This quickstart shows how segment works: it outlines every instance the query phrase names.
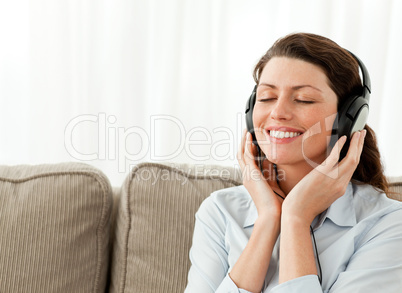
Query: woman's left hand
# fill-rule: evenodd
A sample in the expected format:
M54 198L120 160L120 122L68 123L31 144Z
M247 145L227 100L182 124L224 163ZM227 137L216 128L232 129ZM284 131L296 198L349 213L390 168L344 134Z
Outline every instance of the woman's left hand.
M363 147L366 130L353 134L348 152L344 159L339 163L340 152L346 141L346 136L341 137L335 145L327 159L320 165L307 174L292 190L287 196L282 207L282 216L288 216L301 222L310 225L314 218L329 207L335 201L345 193L347 186L351 179L353 174L359 163L361 154Z

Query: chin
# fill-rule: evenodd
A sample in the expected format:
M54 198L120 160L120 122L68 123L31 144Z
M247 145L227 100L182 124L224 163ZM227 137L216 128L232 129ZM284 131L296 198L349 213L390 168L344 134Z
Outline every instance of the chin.
M290 165L298 166L307 164L314 168L320 164L325 160L325 155L321 154L317 156L315 156L312 154L294 153L294 152L290 154L288 153L289 152L285 153L277 152L279 153L267 153L266 158L271 162L277 165L285 165L292 166Z
M289 155L287 152L286 154L280 153L267 153L266 158L271 162L278 165L288 165L295 164L303 160L303 156L295 156L295 154Z

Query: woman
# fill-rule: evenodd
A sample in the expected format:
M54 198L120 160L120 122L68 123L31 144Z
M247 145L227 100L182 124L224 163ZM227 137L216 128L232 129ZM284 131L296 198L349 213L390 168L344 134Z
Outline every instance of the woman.
M260 170L257 160L259 150L252 142L251 134L245 132L238 156L239 163L243 173L243 186L217 191L204 201L197 213L192 247L190 252L191 266L186 292L373 292L380 289L386 292L402 292L402 228L402 204L387 198L388 186L383 172L374 132L366 125L364 130L355 132L349 142L345 136L340 137L332 149L328 145L337 111L348 99L362 91L358 64L351 54L329 39L314 34L292 34L277 41L258 62L254 71L254 77L257 84L256 97L252 119L258 145L265 157Z

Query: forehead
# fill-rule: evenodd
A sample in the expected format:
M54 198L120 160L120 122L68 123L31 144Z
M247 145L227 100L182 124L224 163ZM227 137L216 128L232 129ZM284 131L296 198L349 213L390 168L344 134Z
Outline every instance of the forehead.
M279 87L280 86L296 86L302 84L309 84L314 86L329 87L328 79L323 69L316 65L299 59L284 57L274 57L266 64L261 74L259 83L272 83Z

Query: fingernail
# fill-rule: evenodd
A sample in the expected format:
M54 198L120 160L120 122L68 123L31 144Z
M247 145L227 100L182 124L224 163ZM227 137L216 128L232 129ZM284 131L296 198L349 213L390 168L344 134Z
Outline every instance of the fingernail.
M359 139L360 136L360 132L358 131L357 130L354 134L354 136L357 138L355 139Z
M364 130L362 130L363 139L366 137L367 131L365 128Z

